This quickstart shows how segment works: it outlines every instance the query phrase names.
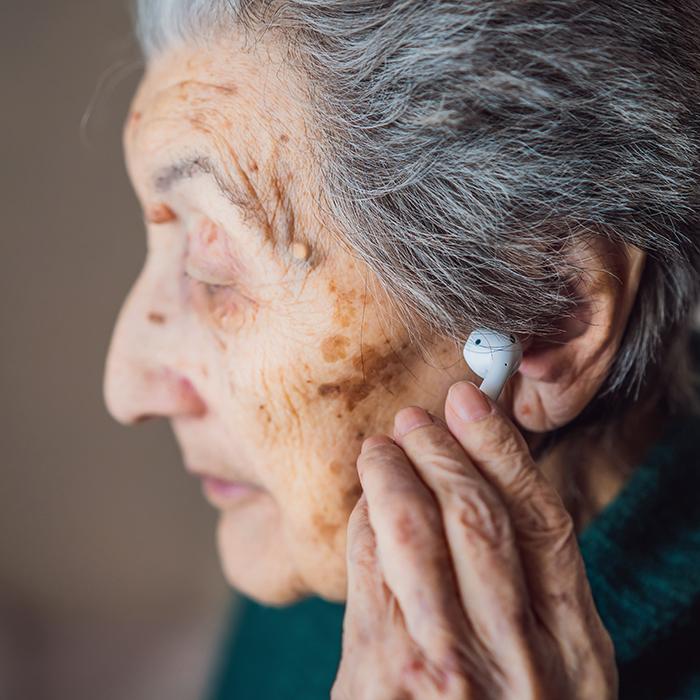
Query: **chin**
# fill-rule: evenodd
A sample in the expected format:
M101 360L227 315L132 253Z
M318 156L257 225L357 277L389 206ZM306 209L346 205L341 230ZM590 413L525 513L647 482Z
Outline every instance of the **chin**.
M224 575L228 583L235 589L258 603L271 606L287 606L310 596L316 595L333 602L343 602L346 594L346 572L344 556L325 556L321 562L310 562L305 566L296 562L289 550L279 522L279 513L272 503L267 509L259 505L248 514L237 511L221 513L217 530L217 540L219 555ZM317 548L315 553L319 555L322 548Z

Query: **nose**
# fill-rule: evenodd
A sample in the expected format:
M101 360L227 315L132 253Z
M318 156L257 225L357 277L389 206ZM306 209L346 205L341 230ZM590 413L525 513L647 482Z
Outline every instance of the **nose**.
M206 404L182 368L187 366L181 355L184 351L181 335L176 336L181 330L176 328L182 311L178 307L177 296L168 295L168 286L157 279L147 264L124 303L115 327L107 359L104 384L105 401L110 414L119 422L129 425L158 417L203 416L207 410Z

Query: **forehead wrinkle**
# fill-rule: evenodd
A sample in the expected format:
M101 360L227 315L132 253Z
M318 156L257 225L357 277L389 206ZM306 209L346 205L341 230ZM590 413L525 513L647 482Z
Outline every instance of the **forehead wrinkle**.
M193 88L197 91L206 93L210 92L222 96L229 98L238 94L238 86L232 81L228 84L220 84L194 79L185 79L180 81L172 87L187 91ZM205 97L201 97L195 94L200 100L206 100L210 99L210 94Z
M281 156L272 138L272 153L266 153L259 169L255 159L244 157L242 163L235 150L241 137L250 144L259 142L249 133L248 124L242 124L242 129L233 140L225 137L232 127L231 119L239 112L242 97L239 86L232 83L225 85L194 79L184 79L159 90L151 101L151 121L175 122L207 138L211 145L202 144L202 151L195 150L177 161L156 171L150 180L154 192L165 193L180 181L204 175L211 178L224 198L253 217L262 230L264 240L276 247L289 242L294 238L294 214L277 170L279 164L275 162ZM183 132L179 129L174 140L183 143ZM249 173L244 166L250 159L254 171ZM212 99L220 104L213 109ZM272 136L268 129L266 137ZM169 150L176 144L170 143Z

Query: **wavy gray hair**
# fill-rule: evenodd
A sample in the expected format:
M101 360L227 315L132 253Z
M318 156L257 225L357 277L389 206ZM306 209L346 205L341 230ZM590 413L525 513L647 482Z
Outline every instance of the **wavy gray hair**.
M254 38L266 33L279 43L309 89L309 121L318 132L326 205L342 226L347 241L409 317L421 319L429 328L462 340L476 326L526 334L547 334L573 310L572 285L579 273L570 261L571 242L595 234L636 246L649 256L624 340L600 396L636 398L644 386L672 402L688 396L687 327L699 294L698 179L700 167L700 4L686 0L258 0L137 0L139 36L147 59L179 42L212 39L234 28Z

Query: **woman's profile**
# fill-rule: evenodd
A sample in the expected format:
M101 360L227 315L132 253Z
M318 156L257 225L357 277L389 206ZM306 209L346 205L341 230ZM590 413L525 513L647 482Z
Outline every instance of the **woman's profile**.
M124 424L161 416L171 421L187 470L202 477L206 498L221 511L216 537L228 582L253 600L237 638L220 697L331 697L335 700L700 698L700 466L690 328L699 289L700 9L695 2L552 1L138 0L138 31L148 65L124 129L128 171L144 210L148 241L147 261L122 310L110 349L105 382L109 411ZM473 329L487 329L522 342L523 360L496 403L477 388L481 381L462 359L462 348ZM282 609L313 595L328 601Z

